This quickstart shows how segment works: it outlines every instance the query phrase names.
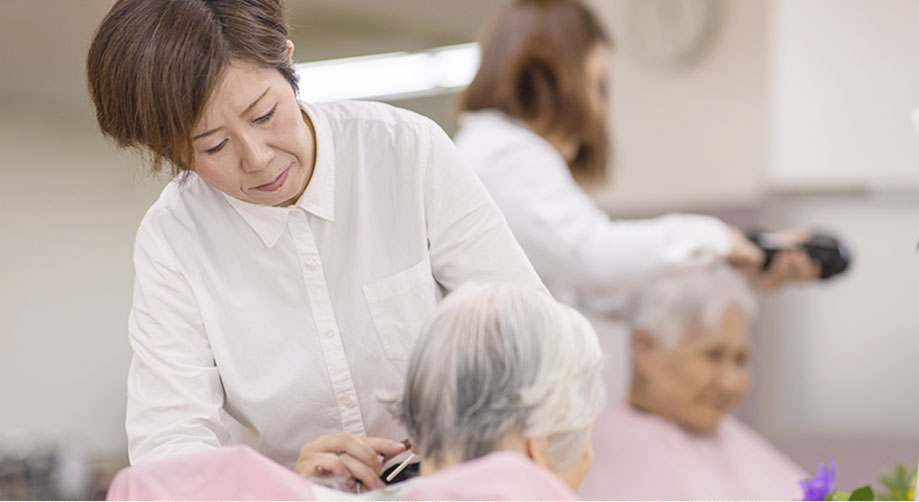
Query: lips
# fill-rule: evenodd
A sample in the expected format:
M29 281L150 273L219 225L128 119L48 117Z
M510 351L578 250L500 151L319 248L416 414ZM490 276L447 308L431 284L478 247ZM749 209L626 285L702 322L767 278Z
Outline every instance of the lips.
M708 405L713 408L720 411L725 412L729 412L733 407L736 399L725 396L709 399L708 401Z
M288 167L273 181L265 184L254 187L254 189L268 192L272 192L277 190L281 188L284 184L287 178L289 173L290 167Z

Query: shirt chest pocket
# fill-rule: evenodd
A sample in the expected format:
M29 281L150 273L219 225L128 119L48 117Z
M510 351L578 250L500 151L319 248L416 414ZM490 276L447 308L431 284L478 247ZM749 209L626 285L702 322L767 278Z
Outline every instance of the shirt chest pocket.
M422 261L393 275L363 286L363 292L386 357L395 360L408 360L414 344L424 325L432 313L436 305L435 286L428 257L426 256Z

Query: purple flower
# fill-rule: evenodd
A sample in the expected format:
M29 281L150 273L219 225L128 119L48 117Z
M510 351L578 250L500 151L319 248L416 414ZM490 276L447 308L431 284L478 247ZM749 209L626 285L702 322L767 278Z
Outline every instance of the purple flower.
M823 463L819 464L817 476L798 482L803 490L803 495L802 500L807 501L821 501L826 500L827 496L834 492L836 481L836 473L835 464L831 459L828 470Z

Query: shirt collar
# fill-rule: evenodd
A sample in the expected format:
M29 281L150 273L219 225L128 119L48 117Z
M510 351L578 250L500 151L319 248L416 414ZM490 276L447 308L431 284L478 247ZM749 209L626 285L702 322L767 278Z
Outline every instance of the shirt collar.
M479 109L481 110L468 111L461 113L457 120L460 126L467 127L470 123L485 122L496 122L515 125L530 130L530 126L523 120L513 117L498 109L494 108Z
M309 184L297 204L305 210L319 217L329 221L334 221L335 167L335 159L334 144L330 126L324 114L314 106L301 102L301 107L309 118L313 125L316 145L316 157L314 161L314 169Z
M249 226L256 232L267 247L273 247L283 232L292 211L303 210L329 221L334 221L334 205L335 181L333 140L328 122L319 110L301 101L301 108L312 123L313 127L316 154L311 178L304 192L294 205L287 207L277 207L255 204L243 201L221 192L224 197Z

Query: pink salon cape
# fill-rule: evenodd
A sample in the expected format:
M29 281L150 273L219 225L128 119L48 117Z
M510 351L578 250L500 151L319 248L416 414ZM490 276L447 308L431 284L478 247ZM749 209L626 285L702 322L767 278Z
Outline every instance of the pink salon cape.
M222 448L178 456L126 468L116 475L107 493L107 500L315 500L309 483L294 472L260 454L247 446L228 446Z
M671 422L652 414L637 411L627 405L609 409L598 420L593 431L594 465L579 489L579 495L586 500L798 500L803 495L797 483L807 475L803 470L747 426L731 416L725 417L713 433L704 435L691 434Z
M520 454L507 452L495 452L486 456L428 476L414 489L408 492L406 500L576 500L575 494L556 476Z
M231 446L213 450L179 456L123 469L115 478L107 494L107 500L316 500L310 483L293 472L246 446ZM404 500L576 500L576 496L556 476L519 454L498 452L405 484ZM339 493L341 499L382 499L389 495L381 492L368 492L361 496Z

